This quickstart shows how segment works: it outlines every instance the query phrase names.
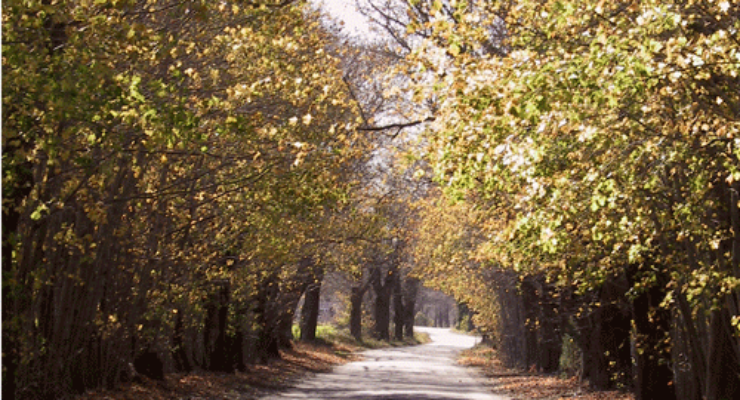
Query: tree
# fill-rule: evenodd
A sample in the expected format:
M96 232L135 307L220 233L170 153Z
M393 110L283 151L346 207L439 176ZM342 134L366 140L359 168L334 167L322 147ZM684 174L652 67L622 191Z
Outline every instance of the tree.
M434 93L442 100L436 128L428 135L430 161L449 198L467 202L482 212L480 227L483 237L473 258L526 277L541 274L567 291L573 286L580 295L599 290L610 280L630 282L625 297L630 303L637 351L663 366L677 364L678 356L671 348L681 347L689 352L692 376L638 362L637 398L650 398L656 389L668 394L680 386L697 398L734 397L738 353L738 315L736 201L738 155L735 140L737 125L737 45L737 9L728 2L653 2L626 3L526 2L456 2L460 18L452 21L445 17L411 23L437 37L412 56L424 66L449 65L439 71ZM502 27L500 53L485 51L492 26ZM701 347L731 349L719 363ZM682 327L670 328L673 318L681 319ZM713 322L725 328L707 329Z
M316 337L320 307L321 284L324 276L324 269L320 267L316 267L311 273L311 281L306 288L304 296L304 302L301 310L300 333L300 339L303 341L314 341Z
M251 359L259 339L285 345L285 323L307 282L305 260L319 253L312 244L318 226L328 228L326 215L341 205L353 182L346 179L348 168L365 155L363 137L352 127L359 115L341 78L338 59L326 52L332 37L299 2L266 2L260 6L248 2L150 1L3 2L3 338L9 350L3 354L3 390L9 397L58 398L93 387L112 386L130 377L128 365L145 356L159 361L166 373L175 365L229 371ZM259 301L277 295L276 310L265 311ZM263 293L259 292L277 278L282 283Z

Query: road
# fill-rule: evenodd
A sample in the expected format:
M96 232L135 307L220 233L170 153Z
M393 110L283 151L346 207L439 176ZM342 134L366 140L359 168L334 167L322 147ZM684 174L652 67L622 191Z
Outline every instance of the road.
M459 351L473 346L478 338L452 333L448 329L432 328L414 328L421 332L428 332L433 343L417 346L363 351L364 360L347 364L336 368L330 373L315 375L286 392L270 395L262 400L308 399L315 400L342 399L347 400L505 400L506 398L492 394L483 384L483 379L470 369L456 365L454 358Z

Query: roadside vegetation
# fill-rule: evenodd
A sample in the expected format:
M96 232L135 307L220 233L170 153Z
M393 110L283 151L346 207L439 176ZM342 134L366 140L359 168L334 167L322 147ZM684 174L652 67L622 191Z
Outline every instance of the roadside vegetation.
M458 359L458 363L467 366L480 368L483 373L488 379L494 393L518 399L547 400L555 400L571 398L577 398L583 400L635 400L635 395L625 390L594 390L584 381L575 376L562 373L553 373L547 374L538 372L534 369L526 370L506 367L499 358L496 350L491 345L479 345L471 349L463 351ZM567 363L573 360L561 360Z
M381 341L368 335L360 340L355 339L347 329L341 329L331 325L318 325L317 330L317 339L312 342L294 341L292 347L281 350L280 357L262 365L254 365L245 370L234 373L217 373L205 371L167 374L163 380L154 380L141 376L136 381L111 390L92 390L78 397L77 400L121 400L135 398L139 400L157 400L191 398L250 399L272 392L283 390L292 386L301 378L314 373L328 372L334 367L348 362L362 359L362 355L357 352L367 349L423 344L429 342L429 336L423 333L416 333L414 338L400 341ZM300 336L299 328L293 327L296 337Z
M405 337L401 340L380 340L369 334L364 335L359 339L353 337L347 328L343 328L330 324L326 324L317 326L315 343L336 347L342 351L341 349L349 349L352 351L390 347L395 347L417 345L429 343L431 339L428 334L421 332L414 332L413 337ZM294 337L300 337L300 328L297 324L293 327Z
M78 397L77 400L121 400L135 398L139 400L155 400L193 398L226 399L253 399L272 392L288 388L301 378L313 373L328 372L334 367L359 358L354 352L359 348L342 344L319 341L315 343L296 342L291 349L280 350L280 359L275 359L266 364L252 365L244 371L232 373L220 373L204 371L167 374L163 380L154 380L144 377L115 389L107 390L93 390Z

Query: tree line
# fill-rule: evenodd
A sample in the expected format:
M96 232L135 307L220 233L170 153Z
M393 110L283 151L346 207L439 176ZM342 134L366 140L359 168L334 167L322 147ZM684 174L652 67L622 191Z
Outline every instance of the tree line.
M109 1L40 1L3 1L3 230L2 234L3 308L3 394L9 398L66 398L92 388L111 387L144 376L161 380L167 372L212 371L231 372L280 357L280 350L291 346L296 310L301 303L301 340L315 340L323 276L338 271L346 276L351 332L361 340L363 324L382 340L412 336L419 280L409 275L411 261L405 239L408 210L397 194L407 189L390 183L383 168L369 167L389 127L373 124L385 101L367 77L380 69L375 53L347 45L315 8L298 1L113 0ZM372 319L364 317L372 299Z
M434 127L427 135L430 168L441 189L426 205L426 228L419 230L430 282L455 294L478 312L478 322L488 331L508 365L550 372L573 366L593 387L633 389L638 399L716 399L737 397L740 390L740 207L738 200L738 141L740 42L737 3L728 1L615 1L419 2L409 2L420 14L409 13L411 28L426 37L422 48L412 53L412 75L433 81L416 89L421 99L434 97L439 104Z
M354 184L351 171L364 158L365 139L353 129L357 112L342 81L338 58L326 52L331 35L297 2L167 1L9 1L3 3L3 392L10 398L58 398L99 386L112 387L142 371L158 376L164 371L201 369L225 372L274 357L289 342L293 311L303 291L315 281L327 256L317 242L335 234L335 223Z

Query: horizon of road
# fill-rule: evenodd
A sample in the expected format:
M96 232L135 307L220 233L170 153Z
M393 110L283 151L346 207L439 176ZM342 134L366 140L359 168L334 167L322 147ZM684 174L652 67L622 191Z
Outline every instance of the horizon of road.
M335 368L331 372L314 375L300 382L296 386L281 393L270 394L261 400L309 399L314 400L330 400L334 399L355 400L505 400L509 398L494 394L486 385L484 378L474 369L457 365L455 358L460 351L474 346L480 338L456 333L444 328L415 327L416 331L428 333L432 342L424 345L362 351L363 360L349 363Z

